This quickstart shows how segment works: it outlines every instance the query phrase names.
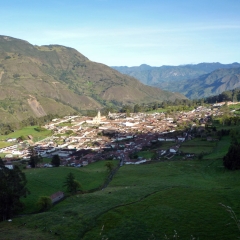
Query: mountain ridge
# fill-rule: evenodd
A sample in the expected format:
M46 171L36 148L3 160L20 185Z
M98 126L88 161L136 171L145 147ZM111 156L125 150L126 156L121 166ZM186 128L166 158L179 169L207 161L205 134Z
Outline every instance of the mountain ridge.
M136 77L138 79L142 82L148 85L158 87L165 90L172 91L172 92L177 91L183 94L188 97L193 98L199 98L220 93L220 91L228 90L234 88L234 84L238 87L236 83L229 83L225 85L225 89L223 84L221 88L220 86L214 91L206 90L204 94L196 93L197 88L202 88L202 84L205 84L204 79L201 83L199 79L203 79L206 75L218 70L219 69L223 69L222 73L224 76L224 70L231 69L236 69L240 67L239 63L235 62L231 64L222 64L218 62L215 63L200 63L195 65L191 64L176 66L169 66L153 67L144 64L143 68L141 64L139 67L112 67L115 69L121 72L121 73ZM199 82L199 85L194 84L195 80ZM194 91L195 91L195 94L191 94L190 91ZM230 72L225 73L230 75ZM208 84L206 87L209 88Z
M186 98L182 95L177 93L172 93L156 88L150 86L146 86L133 77L126 76L111 68L103 64L91 61L75 49L55 44L39 46L33 45L24 40L14 38L7 36L0 36L0 88L1 92L0 101L0 113L2 117L1 121L5 122L10 121L18 121L30 116L41 116L46 113L61 114L69 114L75 111L87 110L101 108L108 106L148 102L168 100L173 100L177 98Z

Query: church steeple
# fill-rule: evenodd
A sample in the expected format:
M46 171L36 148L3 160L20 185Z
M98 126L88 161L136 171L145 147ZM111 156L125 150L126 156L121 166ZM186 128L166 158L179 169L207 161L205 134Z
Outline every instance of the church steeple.
M100 122L101 119L101 114L99 109L98 112L97 117Z

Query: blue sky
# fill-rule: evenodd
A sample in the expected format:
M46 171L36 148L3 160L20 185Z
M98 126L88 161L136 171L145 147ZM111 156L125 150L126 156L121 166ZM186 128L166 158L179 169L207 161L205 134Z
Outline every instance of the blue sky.
M152 66L171 65L176 65L205 62L218 62L225 63L240 62L240 0L234 0L143 0L47 0L36 1L32 0L10 0L2 2L0 10L1 34L26 40L32 44L37 45L59 44L74 48L93 61L103 63L110 66L137 66L141 64L147 64Z

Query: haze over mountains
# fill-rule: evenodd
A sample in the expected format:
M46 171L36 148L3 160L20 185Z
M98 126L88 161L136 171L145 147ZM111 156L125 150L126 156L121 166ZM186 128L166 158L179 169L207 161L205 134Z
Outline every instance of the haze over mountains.
M8 122L21 120L31 116L35 116L39 117L49 113L68 114L77 111L101 108L105 106L154 102L154 101L173 100L177 98L182 99L186 97L177 93L173 93L145 85L132 77L124 75L113 69L105 65L91 61L76 50L68 47L58 45L40 46L35 46L23 40L5 36L0 36L0 88L1 92L0 99L0 106L1 122Z
M138 79L143 83L148 85L158 87L162 89L174 92L179 92L183 94L187 97L192 99L197 98L201 98L210 96L218 94L224 91L240 87L240 64L238 63L227 64L215 63L201 63L196 65L190 64L188 65L172 66L152 67L145 64L138 67L112 67L122 73L127 75L132 76Z

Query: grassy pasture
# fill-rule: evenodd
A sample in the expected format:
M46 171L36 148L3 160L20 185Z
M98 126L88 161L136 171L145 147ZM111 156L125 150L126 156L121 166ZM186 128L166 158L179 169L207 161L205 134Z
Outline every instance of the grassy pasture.
M177 145L176 144L175 142L161 142L160 149L166 150L173 146Z
M191 153L198 154L203 152L208 153L212 152L214 147L215 147L217 143L215 142L209 142L205 140L199 139L201 138L197 138L190 141L183 142L181 145L180 150L181 151L185 153Z
M17 138L21 136L23 136L28 137L26 136L30 135L32 136L34 141L38 141L47 137L51 135L51 131L47 130L38 132L34 128L38 127L36 126L29 126L24 128L23 128L7 135L1 135L1 139L4 140L5 140L9 138Z
M151 151L141 151L136 154L140 157L142 157L148 159L152 158L153 156L154 158L155 153Z
M240 108L240 104L236 104L234 105L230 105L228 106L230 110L239 110Z
M240 209L238 201L240 190L239 181L236 183L240 175L240 172L228 172L223 170L221 161L190 161L186 162L180 162L162 163L149 165L129 166L123 168L118 174L111 184L108 190L119 196L119 204L97 218L95 227L85 235L83 239L96 239L104 224L102 234L111 239L149 239L153 236L157 239L163 239L165 234L169 237L173 236L175 230L177 231L181 239L190 239L191 234L200 239L233 239L240 235L236 227L228 214L219 204L221 202L231 206L236 210L238 215L240 215ZM127 178L127 182L122 180ZM229 222L231 223L226 227Z
M217 144L214 148L214 151L211 153L203 157L206 159L222 159L224 155L226 155L227 152L229 148L230 144L231 141L229 136L225 136L223 137L222 137L221 141L217 142Z
M13 143L2 141L0 141L0 148L8 147L9 146L13 145Z
M180 239L190 239L191 235L200 239L236 239L240 234L234 222L226 211L218 203L222 203L232 207L237 215L240 216L240 207L239 202L240 186L239 181L240 171L229 172L224 169L221 160L197 160L195 161L185 161L163 162L135 166L127 165L121 167L107 188L93 193L76 195L68 198L56 205L49 212L30 215L15 219L11 224L16 226L25 221L28 228L33 229L36 225L44 232L44 227L60 234L59 239L159 239L164 239L165 233L171 240L176 229ZM72 169L77 179L88 189L98 185L100 178L104 179L106 170L103 163L98 162L81 169ZM58 176L67 174L66 168L58 169L39 169L48 171L43 180L49 184L44 187L51 190L53 185L56 191L62 184ZM27 176L30 182L30 177L36 177L28 171ZM49 174L51 170L56 170L56 176L53 172ZM97 179L94 185L92 179ZM35 188L38 192L39 185ZM66 170L62 173L57 172Z
M68 173L72 172L77 180L81 183L83 191L87 191L99 187L103 183L107 176L107 169L105 166L105 161L101 161L87 166L82 168L67 167L49 168L44 168L28 169L24 171L26 175L28 182L27 186L31 193L27 198L23 198L23 201L26 207L24 213L29 213L33 212L38 211L36 204L37 201L40 196L49 196L58 191L65 191L63 184ZM116 166L117 161L113 161Z
M63 126L61 127L69 126L73 126L73 124L69 122L63 122L59 124L57 125L59 126Z
M20 225L16 227L12 222L2 222L0 225L0 239L4 240L13 239L30 239L47 240L45 239L51 240L58 239L55 235L48 233L40 231L42 230L36 229L31 229Z

